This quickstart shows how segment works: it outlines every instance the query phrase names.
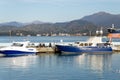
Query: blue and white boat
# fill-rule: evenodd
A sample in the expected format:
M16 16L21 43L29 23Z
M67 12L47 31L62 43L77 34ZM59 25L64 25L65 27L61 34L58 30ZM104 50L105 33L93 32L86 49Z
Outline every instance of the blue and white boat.
M96 52L94 53L102 52L106 52L104 53L108 52L112 52L112 50L111 45L109 41L105 42L102 42L102 36L93 36L95 37L90 37L90 40L89 38L87 42L77 42L70 44L65 45L61 44L57 44L56 47L57 48L59 52L65 53L69 53L67 54L71 53L69 54L74 53L72 54L77 53L90 52L91 53ZM102 34L104 32L100 31L101 32L96 31L97 34L100 33Z
M0 49L0 53L6 56L17 56L26 55L35 54L37 51L35 47L30 47L34 45L28 41L24 41L26 42L13 42L11 46L5 47Z

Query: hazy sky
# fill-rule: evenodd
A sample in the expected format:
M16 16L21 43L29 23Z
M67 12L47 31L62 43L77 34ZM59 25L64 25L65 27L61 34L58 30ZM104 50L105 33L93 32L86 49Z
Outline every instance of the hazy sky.
M0 0L0 22L18 21L23 22L28 22L36 20L39 20L45 22L59 22L70 21L75 19L79 19L86 15L92 14L98 12L103 11L114 14L120 14L120 0Z

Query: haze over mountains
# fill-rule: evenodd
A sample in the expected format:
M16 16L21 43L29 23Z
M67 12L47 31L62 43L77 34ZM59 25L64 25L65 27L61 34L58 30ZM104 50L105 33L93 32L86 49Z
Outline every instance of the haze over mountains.
M12 26L21 27L31 24L41 24L45 23L37 20L36 21L24 23L19 22L15 21L8 22L0 23L0 26Z
M82 33L80 34L85 33L89 34L89 32L93 32L94 35L95 30L101 27L106 30L107 27L111 27L112 24L115 24L116 28L119 28L120 22L119 23L120 19L120 15L117 15L104 12L100 12L90 15L84 17L80 19L66 22L56 23L45 22L39 21L35 21L27 23L23 23L14 21L12 22L0 23L0 34L5 35L7 35L9 30L13 31L14 34L18 32L22 32L24 35L28 35L28 34L32 35L41 34L48 34L55 33L55 34L64 33L73 34Z

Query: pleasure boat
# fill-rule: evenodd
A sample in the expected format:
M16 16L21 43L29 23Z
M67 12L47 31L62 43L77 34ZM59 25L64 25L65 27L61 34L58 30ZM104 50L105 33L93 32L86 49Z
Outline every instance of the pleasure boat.
M11 46L5 47L0 49L0 53L5 55L8 56L15 56L26 55L35 54L37 51L35 47L34 48L32 43L29 42L31 41L26 41L24 42L13 42Z
M77 53L91 52L89 53L93 52L91 53L95 52L99 53L97 52L112 52L112 50L111 45L109 41L103 42L102 40L102 36L93 36L95 37L91 37L86 41L88 42L77 42L70 44L64 45L60 44L56 45L57 50L62 53L67 53L67 54L71 53L69 54L74 53L72 54ZM97 34L100 33L102 34L103 33L102 30L101 31L97 32L99 31L96 31Z

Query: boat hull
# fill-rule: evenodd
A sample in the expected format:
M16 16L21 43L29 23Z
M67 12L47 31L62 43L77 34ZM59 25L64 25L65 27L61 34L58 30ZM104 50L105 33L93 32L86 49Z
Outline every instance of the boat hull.
M79 47L77 46L62 45L56 45L57 49L61 52L72 52L73 54L73 52L77 53L90 52L112 52L112 48L110 47L100 47L94 46L96 47L90 46L84 46L86 47L80 46Z
M4 51L0 51L0 53L1 53L7 56L19 56L26 55L35 54L37 52L31 52L23 51L11 50L2 50Z

